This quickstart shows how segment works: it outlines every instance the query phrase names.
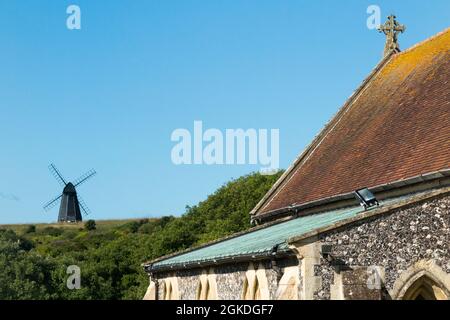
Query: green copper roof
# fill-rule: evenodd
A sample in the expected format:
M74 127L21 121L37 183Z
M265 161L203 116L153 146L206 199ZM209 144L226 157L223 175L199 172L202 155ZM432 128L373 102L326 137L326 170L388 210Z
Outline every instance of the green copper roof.
M164 269L172 267L205 263L242 256L259 256L269 254L274 246L278 245L278 252L285 252L289 250L287 240L295 236L299 236L319 228L328 226L345 219L352 217L365 210L359 206L354 208L343 209L301 217L254 231L201 248L162 260L153 264L151 269Z
M275 246L277 247L277 252L286 253L290 251L287 243L290 238L301 236L315 230L333 225L338 222L355 217L365 210L359 206L353 207L319 213L297 218L277 224L245 233L189 251L172 256L167 257L146 266L148 271L178 269L186 267L192 268L198 265L221 263L241 259L265 258L272 253ZM393 198L380 201L380 208L402 202L407 203L412 199L419 199L419 196L426 197L429 191L424 191L413 194L409 194Z

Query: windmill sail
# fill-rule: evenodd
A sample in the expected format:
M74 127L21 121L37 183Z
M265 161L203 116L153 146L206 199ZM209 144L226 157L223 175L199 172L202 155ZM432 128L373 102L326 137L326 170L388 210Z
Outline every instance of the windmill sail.
M91 170L79 178L73 183L75 187L77 187L82 184L95 175L96 175L96 171L95 170Z
M50 164L49 169L52 174L55 178L60 184L63 187L67 185L66 181L65 180L60 173L54 164Z
M56 205L58 200L62 197L62 194L60 195L51 201L44 205L44 209L45 211L49 211L51 209Z

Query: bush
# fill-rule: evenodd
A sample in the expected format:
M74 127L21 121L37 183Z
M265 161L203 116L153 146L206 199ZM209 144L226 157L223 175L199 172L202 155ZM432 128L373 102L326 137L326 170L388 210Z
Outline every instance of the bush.
M25 231L26 234L33 233L37 232L36 231L36 226L34 225L29 225Z
M53 236L55 237L60 236L63 232L64 234L64 230L60 228L50 227L45 227L41 232L42 234L47 235Z
M95 220L89 220L85 222L84 227L85 229L89 231L96 230L96 224Z
M127 224L123 225L123 229L127 231L127 232L136 233L138 230L140 226L139 222L135 221L131 221L133 222L125 223Z

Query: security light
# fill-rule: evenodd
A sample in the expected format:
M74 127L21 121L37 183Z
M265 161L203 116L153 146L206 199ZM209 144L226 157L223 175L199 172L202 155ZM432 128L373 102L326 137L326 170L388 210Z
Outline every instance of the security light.
M332 254L331 256L332 250L332 245L322 245L321 248L321 254L325 260L330 261L332 260Z
M377 205L378 207L379 203L378 201L371 191L368 190L368 188L364 188L354 191L355 196L359 201L361 206L363 206L365 210L366 210L371 207Z

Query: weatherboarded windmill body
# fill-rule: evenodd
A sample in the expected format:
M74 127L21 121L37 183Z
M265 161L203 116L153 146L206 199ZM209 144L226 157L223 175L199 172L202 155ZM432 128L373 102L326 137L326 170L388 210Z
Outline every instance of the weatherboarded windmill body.
M53 163L48 167L51 173L63 188L62 194L46 204L43 208L47 211L54 207L60 199L60 206L58 218L58 222L75 222L82 221L82 210L85 215L89 215L89 209L77 193L76 188L91 178L96 174L97 171L91 170L73 182L66 182L66 181Z

